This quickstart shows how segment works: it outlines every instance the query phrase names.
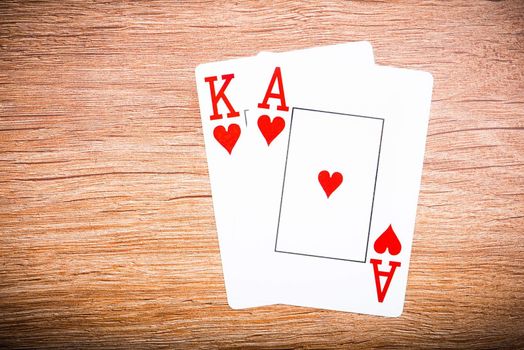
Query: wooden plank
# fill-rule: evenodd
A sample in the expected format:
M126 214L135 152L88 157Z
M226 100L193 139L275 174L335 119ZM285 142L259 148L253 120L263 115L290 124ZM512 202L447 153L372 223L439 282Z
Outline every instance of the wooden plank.
M13 348L143 348L147 347L388 348L524 348L524 245L522 241L524 198L523 162L524 146L524 5L523 1L487 2L455 1L344 2L170 1L121 2L2 1L0 9L0 347ZM194 67L199 63L255 54L262 50L280 51L366 39L372 42L377 63L431 71L436 80L405 310L401 318L393 319L278 305L235 312L226 305L194 79Z

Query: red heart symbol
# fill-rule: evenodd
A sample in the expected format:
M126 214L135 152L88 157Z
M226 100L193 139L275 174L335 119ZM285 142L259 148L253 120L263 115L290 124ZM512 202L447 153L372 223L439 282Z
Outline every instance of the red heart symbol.
M258 126L268 145L269 146L272 141L281 133L285 126L285 122L283 118L277 116L271 121L268 115L263 115L258 118L258 123L257 121Z
M374 244L374 248L377 253L381 254L388 250L391 255L396 255L400 253L402 247L400 242L393 229L391 225L377 238Z
M216 140L227 150L230 155L236 143L239 138L241 131L239 125L235 124L230 124L228 127L227 132L224 126L218 126L214 128L213 134Z
M332 176L328 171L324 170L320 172L318 176L318 180L320 184L324 190L328 198L329 198L332 193L339 187L343 180L343 178L342 174L338 172L334 172Z

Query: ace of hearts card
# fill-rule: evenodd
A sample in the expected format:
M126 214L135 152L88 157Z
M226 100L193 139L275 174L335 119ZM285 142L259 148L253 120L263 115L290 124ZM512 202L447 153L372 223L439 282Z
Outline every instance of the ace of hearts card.
M259 275L265 282L263 291L286 304L397 317L403 309L410 255L431 99L432 76L424 72L379 66L368 67L355 70L319 65L313 70L305 63L274 58L267 61L266 70L260 68L257 74L278 82L256 89L261 101L254 110L248 112L248 124L259 124L259 130L251 129L250 154L258 160L251 168L250 178L256 178L259 212L244 212L252 224L252 238L261 249L255 250L251 256L265 267L266 275ZM271 136L269 141L265 129L274 124L277 130L282 130L278 137ZM268 93L273 103L265 104ZM284 126L274 122L282 118Z

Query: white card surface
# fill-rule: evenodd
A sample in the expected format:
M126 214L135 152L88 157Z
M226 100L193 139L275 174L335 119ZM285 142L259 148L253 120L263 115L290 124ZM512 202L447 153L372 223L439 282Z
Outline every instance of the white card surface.
M371 221L375 188L384 119L328 112L299 108L294 108L292 112L285 172L279 218L277 226L275 251L284 253L297 254L359 262L365 262Z
M267 57L277 58L288 62L299 61L306 65L313 66L319 62L341 69L346 66L366 66L374 64L371 46L366 42L356 42L328 47L302 50L279 54L264 53L257 57L252 57L201 65L196 68L196 77L200 108L216 223L228 302L232 308L242 308L272 304L279 300L271 293L265 293L267 270L264 262L257 259L274 251L261 250L257 243L261 241L266 241L268 237L253 229L252 214L264 211L267 202L260 202L257 194L261 188L256 186L258 178L253 176L252 169L259 160L251 154L253 149L250 139L258 128L256 123L252 124L246 119L247 111L257 105L254 98L258 86L265 85L256 79L259 71ZM282 180L283 174L274 172L273 175Z
M257 207L242 207L242 217L251 223L249 257L254 263L250 267L262 282L255 292L286 304L387 316L399 316L403 309L422 167L432 88L432 76L424 72L377 66L355 70L319 65L312 69L307 62L289 61L276 57L268 57L266 63L259 67L257 80L267 81L279 70L288 111L278 110L283 104L280 88L275 83L269 108L255 108L248 111L247 124L254 125L264 116L264 126L284 124L278 136L251 127L248 131L249 155L257 161L251 164L249 176L251 182L244 201L256 196ZM339 171L344 179L328 198L318 179L321 170L327 170L329 176ZM269 91L266 84L255 87L255 94L263 103ZM370 124L358 122L356 118L377 121ZM296 119L291 124L291 116L296 112ZM337 207L331 211L327 206Z

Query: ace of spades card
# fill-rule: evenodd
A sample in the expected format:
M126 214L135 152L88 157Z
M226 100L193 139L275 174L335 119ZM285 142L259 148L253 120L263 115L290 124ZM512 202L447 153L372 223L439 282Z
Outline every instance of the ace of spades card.
M250 181L243 203L256 196L258 206L240 208L241 216L251 222L249 258L249 267L258 271L259 289L277 303L388 316L399 316L403 309L413 233L431 99L432 77L429 73L380 66L357 69L345 69L327 64L316 64L312 70L310 63L268 55L252 78L263 83L253 87L256 104L247 111L247 123L258 127L248 129L248 145L250 157L256 159L246 174Z
M265 210L265 202L258 201L257 194L260 189L256 182L257 178L252 176L251 170L259 161L256 156L251 155L251 138L259 137L254 133L261 127L257 122L251 124L247 118L248 112L256 106L254 98L255 86L260 86L262 82L256 79L258 70L265 66L265 57L276 57L312 66L319 62L340 68L373 65L372 47L365 41L301 50L278 54L265 53L259 56L199 65L196 70L196 77L200 108L218 238L228 302L232 308L242 308L272 304L278 301L271 293L267 293L265 276L267 271L264 262L257 259L266 252L260 252L258 231L254 230L250 215ZM282 131L272 134L270 129L270 134L266 134L266 142L271 143ZM267 174L282 176L280 172L270 169ZM269 81L264 82L268 86Z

